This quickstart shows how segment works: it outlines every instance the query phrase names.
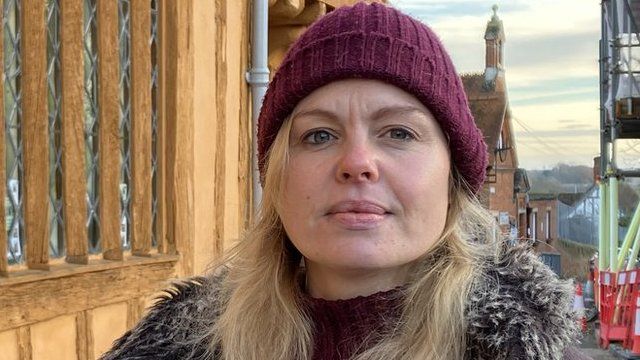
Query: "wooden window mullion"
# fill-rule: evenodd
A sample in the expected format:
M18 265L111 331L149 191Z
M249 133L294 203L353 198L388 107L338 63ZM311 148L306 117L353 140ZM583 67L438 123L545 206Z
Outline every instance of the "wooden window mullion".
M156 225L156 235L158 246L158 252L163 253L170 253L166 235L166 211L165 202L166 176L165 172L166 160L165 114L166 100L166 87L165 80L166 60L164 43L166 39L165 31L166 27L166 4L164 0L158 0L156 55L158 67L157 94L156 110L157 114L157 137L156 141L157 155L156 179L157 183L156 190L157 202Z
M34 269L48 269L49 248L49 155L48 110L46 61L47 53L45 14L46 2L39 0L23 0L21 13L22 83L22 124L21 128L23 143L24 173L23 193L24 205L24 215L26 239L27 267Z
M62 87L61 100L61 119L63 182L63 197L65 233L65 239L67 247L66 261L70 263L88 264L88 248L86 222L87 211L86 196L86 177L78 174L84 174L85 164L84 113L83 91L84 81L83 34L83 3L76 0L60 0L61 31L61 83Z
M151 88L151 49L149 43L151 32L151 0L139 0L130 2L131 36L130 40L131 56L131 105L132 139L131 148L133 184L131 222L133 229L131 245L132 254L140 256L148 256L151 246L152 232L152 182L151 161L152 157Z
M98 68L99 98L99 117L100 121L99 134L99 164L100 168L99 187L99 210L101 238L104 259L121 260L123 256L120 235L120 222L121 216L119 183L120 179L120 149L119 126L120 117L119 100L119 65L118 24L118 6L117 1L98 1L97 6L98 52L99 64Z

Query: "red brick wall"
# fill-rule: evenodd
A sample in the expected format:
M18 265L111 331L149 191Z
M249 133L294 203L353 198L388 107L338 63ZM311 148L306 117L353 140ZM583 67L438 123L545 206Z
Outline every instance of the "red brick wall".
M504 211L509 212L510 217L517 217L517 204L514 198L514 170L498 170L497 175L497 180L495 184L493 184L495 188L495 193L491 194L490 201L491 210Z
M495 40L487 40L485 41L486 45L486 53L485 58L486 64L484 65L488 68L489 67L497 67L499 58L499 50L497 44Z
M518 228L518 204L514 196L513 190L514 170L497 170L496 183L485 184L482 193L487 199L486 203L488 208L497 217L500 212L508 212L511 223L512 221ZM508 234L511 226L507 225L501 227L504 233Z

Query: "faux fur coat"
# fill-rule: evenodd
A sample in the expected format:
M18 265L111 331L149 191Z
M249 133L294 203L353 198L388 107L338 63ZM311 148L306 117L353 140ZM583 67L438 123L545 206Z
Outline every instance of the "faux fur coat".
M571 284L562 281L532 253L522 247L508 249L498 260L492 260L491 265L469 296L467 310L467 349L464 360L492 360L515 359L546 360L589 359L574 348L578 335L575 317L571 309L573 290ZM215 307L220 277L197 277L176 285L165 294L139 323L115 342L113 347L101 360L166 359L218 359L216 355L209 352L206 347L210 339L207 333L217 317Z

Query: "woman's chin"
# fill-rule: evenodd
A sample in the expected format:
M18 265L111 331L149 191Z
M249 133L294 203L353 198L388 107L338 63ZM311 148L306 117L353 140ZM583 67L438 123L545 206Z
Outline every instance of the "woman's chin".
M389 253L376 252L372 253L362 252L352 253L345 252L319 260L317 264L321 266L325 266L335 270L339 270L356 273L369 271L374 272L381 270L388 269L404 265L405 262L395 258L390 257Z

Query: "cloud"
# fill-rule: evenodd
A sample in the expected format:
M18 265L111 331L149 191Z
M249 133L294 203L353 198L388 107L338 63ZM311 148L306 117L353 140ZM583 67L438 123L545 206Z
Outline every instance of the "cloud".
M575 101L588 100L593 98L597 98L597 92L595 95L592 89L586 89L588 90L568 91L563 92L555 91L542 94L535 94L535 93L519 97L517 96L511 96L510 104L513 108L522 105L527 105L542 104L546 105L560 103L564 103L568 101Z
M587 129L588 125L579 125L568 129L558 130L545 130L526 132L527 131L518 132L518 138L522 139L530 137L549 138L567 138L572 139L575 137L585 136L592 137L599 137L599 128L588 128Z
M466 16L473 15L480 15L486 17L492 13L490 2L483 0L450 0L446 2L440 1L402 0L390 1L394 5L400 8L405 12L413 16L425 19L429 19L432 22L444 18L448 18L462 15ZM509 12L531 7L529 3L521 0L519 1L512 1L499 7L499 12Z
M570 33L560 33L553 36L546 34L525 35L509 37L508 46L505 50L505 60L509 63L519 66L525 66L536 65L540 63L553 63L560 67L565 64L585 61L585 56L588 61L597 60L598 52L599 29L595 28L587 31L574 32ZM558 60L562 61L559 65Z
M510 95L524 95L532 93L545 93L562 91L591 90L597 92L598 90L599 80L597 75L581 75L573 77L571 76L556 77L549 79L540 79L530 82L525 82L521 81L517 82L512 81L508 73L506 78L509 92Z
M578 130L587 129L590 131L590 135L591 134L599 132L599 128L595 128L590 124L576 124L574 119L571 123L561 126L561 129L566 130Z
M511 105L511 113L517 124L518 122L536 130L544 129L549 130L559 129L558 119L566 119L570 117L578 123L585 124L592 124L595 128L599 123L599 103L595 100L579 100L577 101L571 101L551 103L542 105L538 104L520 105Z
M599 145L597 141L592 141L593 135L584 135L556 136L543 138L544 142L532 137L523 137L521 132L516 132L516 144L519 162L519 166L529 169L533 169L548 168L557 163L567 163L571 164L592 166L593 162L593 158L599 154Z

